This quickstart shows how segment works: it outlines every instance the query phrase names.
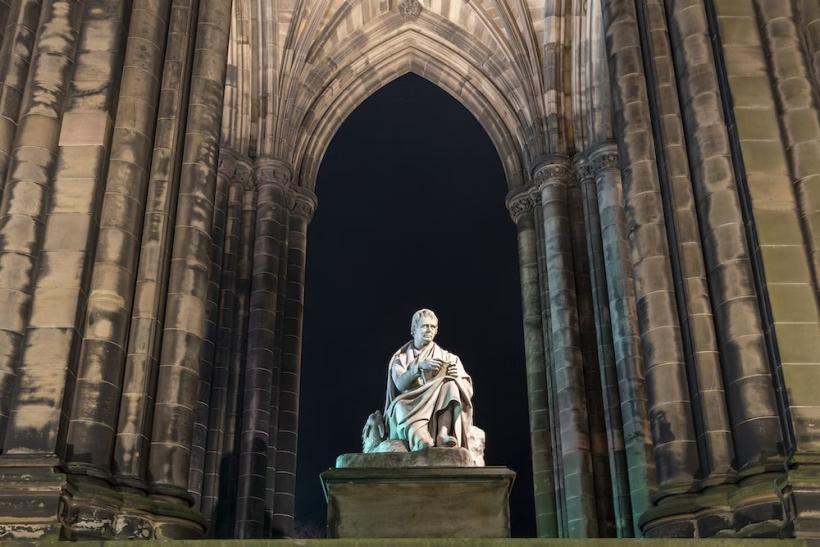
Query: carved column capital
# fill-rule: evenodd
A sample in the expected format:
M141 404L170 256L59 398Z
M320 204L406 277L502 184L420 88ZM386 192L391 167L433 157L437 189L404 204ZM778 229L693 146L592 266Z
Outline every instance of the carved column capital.
M531 185L518 193L509 195L506 200L506 205L511 217L513 221L517 224L522 217L532 213L538 205L539 199L539 195Z
M584 154L577 154L573 160L573 164L575 175L579 182L581 183L593 180L595 175L595 171L594 166Z
M565 186L569 184L573 176L570 162L568 158L561 156L555 156L540 164L533 170L533 185L540 191L544 186L558 185Z
M252 162L246 158L238 158L234 175L234 180L240 184L244 190L252 190L254 183L254 171Z
M290 206L291 214L304 218L306 222L310 222L316 209L318 204L316 195L309 189L304 187L297 186L292 188L289 194Z
M257 187L266 184L273 184L282 187L283 189L288 187L292 179L292 169L289 163L273 158L258 158L254 165L255 180Z
M589 166L593 177L596 177L600 173L607 170L620 170L620 164L619 155L615 143L607 143L595 148L587 154L586 162Z

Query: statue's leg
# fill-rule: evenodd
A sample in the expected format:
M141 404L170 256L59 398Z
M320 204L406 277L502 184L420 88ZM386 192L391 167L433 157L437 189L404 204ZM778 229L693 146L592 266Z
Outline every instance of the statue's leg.
M454 420L454 415L457 404L455 401L451 401L446 407L438 412L438 434L436 440L436 446L442 447L453 448L458 447L458 439L454 436L450 434L453 430Z
M422 449L431 447L435 445L434 439L430 434L428 430L428 422L420 421L412 425L408 432L408 443L410 446L412 451L422 450Z

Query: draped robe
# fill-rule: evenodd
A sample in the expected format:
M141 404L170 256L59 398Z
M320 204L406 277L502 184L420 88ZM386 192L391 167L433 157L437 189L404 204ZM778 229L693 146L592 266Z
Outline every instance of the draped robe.
M434 441L439 431L439 421L444 412L452 410L453 420L449 434L457 439L457 446L469 449L469 442L473 411L471 400L473 393L472 380L466 372L459 358L432 342L420 350L416 349L411 341L401 347L392 357L388 366L387 390L384 416L390 439L405 441L410 450L421 450L424 446L423 441ZM440 359L444 364L435 375L430 371L423 371L422 376L415 379L404 393L397 387L394 379L402 375L415 364L432 359ZM455 378L446 376L448 363L456 363L457 373Z

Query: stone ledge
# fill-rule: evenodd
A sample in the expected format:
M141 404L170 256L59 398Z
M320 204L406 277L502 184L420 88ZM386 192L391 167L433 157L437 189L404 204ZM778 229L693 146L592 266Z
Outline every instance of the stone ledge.
M412 452L355 453L343 454L337 457L336 464L336 469L351 468L388 468L392 469L414 467L438 468L447 467L474 467L472 456L468 450L463 448L428 448L423 450Z

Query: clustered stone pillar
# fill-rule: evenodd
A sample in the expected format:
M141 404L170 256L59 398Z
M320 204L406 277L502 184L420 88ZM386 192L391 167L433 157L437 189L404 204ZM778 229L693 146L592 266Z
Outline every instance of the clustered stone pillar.
M606 276L600 228L593 228L598 219L597 195L588 195L600 170L586 170L582 181L577 180L566 157L555 157L534 169L534 183L511 195L507 203L518 229L526 355L538 529L539 536L591 537L601 535L628 537L634 534L632 506L648 506L651 464L645 459L651 455L641 370L629 371L629 361L612 348L634 343L627 335L613 342L611 329L624 330L610 318ZM631 436L626 448L621 424L638 427L640 434ZM587 213L591 196L595 205L594 217ZM582 335L580 326L591 331ZM620 356L616 373L615 355ZM609 220L615 212L607 211Z
M317 201L311 192L290 182L287 163L259 158L252 174L246 144L225 132L222 119L229 30L232 2L225 0L142 2L14 0L0 3L0 14L7 14L0 53L4 76L0 90L0 164L3 195L0 205L0 350L0 496L0 537L149 538L292 535L306 230Z
M550 427L549 399L542 320L538 251L539 240L536 222L535 208L539 205L539 196L528 188L523 192L512 196L508 199L507 206L516 225L518 234L519 266L521 280L524 338L529 409L529 419L537 533L539 537L558 537L555 489L552 466L553 456Z

